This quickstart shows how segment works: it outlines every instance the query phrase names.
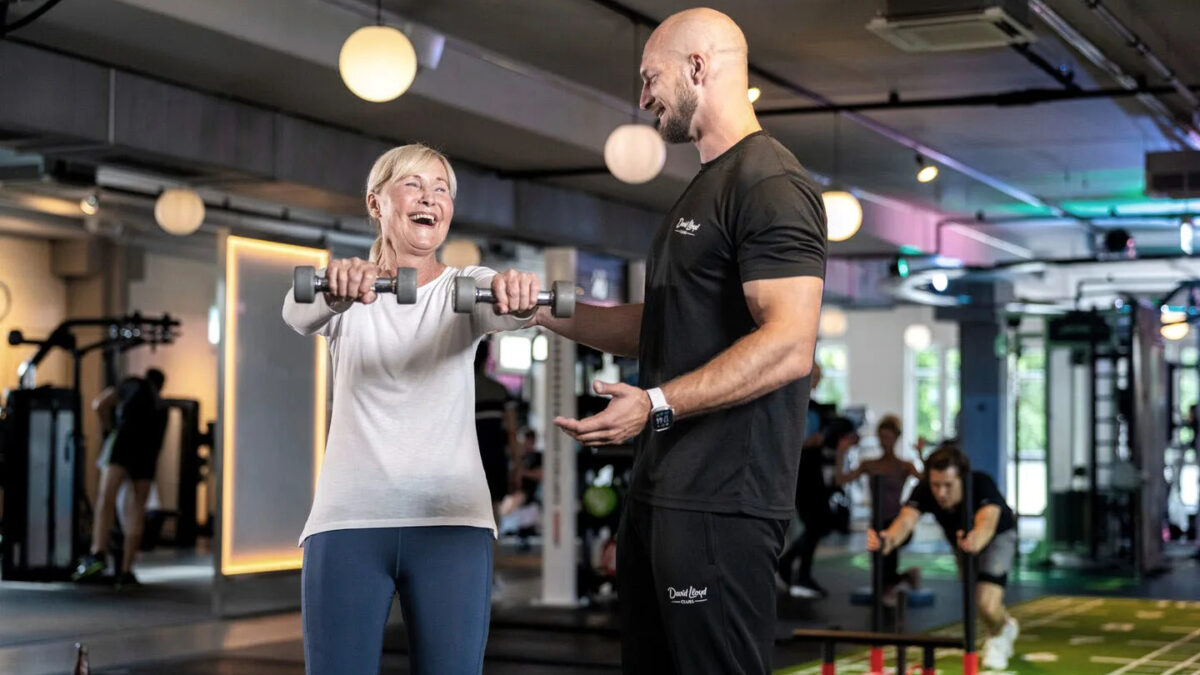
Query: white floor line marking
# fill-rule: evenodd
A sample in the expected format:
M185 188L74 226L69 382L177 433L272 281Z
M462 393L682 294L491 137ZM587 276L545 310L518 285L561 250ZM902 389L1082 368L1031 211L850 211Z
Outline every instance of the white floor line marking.
M1186 666L1193 665L1200 659L1200 651L1197 651L1193 656L1185 661L1180 663L1161 675L1171 675L1180 669Z
M1161 654L1187 642L1200 635L1200 629L1197 629L1192 632L1182 637L1177 640L1155 650L1140 659L1134 661L1107 675L1122 675L1132 669L1156 658Z
M1025 630L1048 624L1057 620L1063 617L1079 613L1085 612L1104 603L1104 599L1095 599L1079 604L1069 603L1073 605L1048 615L1040 619L1036 619L1023 624L1021 628Z
M1121 665L1133 663L1134 659L1122 657L1100 656L1090 656L1089 661L1093 663L1103 663L1108 664ZM1145 662L1139 665L1163 668L1176 666L1179 662L1175 661L1169 661L1154 660Z

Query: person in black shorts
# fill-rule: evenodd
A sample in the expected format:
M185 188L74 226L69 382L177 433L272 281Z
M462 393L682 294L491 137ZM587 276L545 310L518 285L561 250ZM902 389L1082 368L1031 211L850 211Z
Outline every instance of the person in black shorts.
M812 569L817 547L821 539L834 531L835 525L831 510L830 500L838 486L836 480L839 468L837 461L844 458L845 452L859 442L857 427L845 417L835 417L825 423L825 432L818 444L806 443L802 450L797 481L795 502L797 514L803 525L803 531L780 556L778 564L779 574L792 598L819 598L827 596L827 591L813 578ZM795 569L798 560L799 564L798 575Z
M612 397L604 411L582 420L559 418L554 423L587 446L613 445L637 437L635 457L617 539L618 587L622 625L622 666L625 673L770 673L776 620L775 569L793 507L825 269L827 224L819 188L788 149L763 131L747 98L747 46L740 28L727 16L710 9L692 9L669 17L651 34L643 52L641 106L655 113L662 138L671 143L694 143L702 168L655 233L646 262L645 303L602 308L580 303L573 318L559 319L540 309L534 321L566 337L612 354L639 357L639 386L593 382L595 393Z
M982 667L994 670L1004 670L1013 652L1013 644L1019 633L1018 621L1007 613L1003 601L1008 574L1012 567L1018 543L1015 518L992 478L983 472L972 472L969 460L955 442L945 442L927 458L924 477L891 525L880 533L868 529L868 549L889 554L909 537L922 513L933 513L961 566L964 554L977 554L978 574L976 589L979 616L988 635L981 652ZM972 482L972 498L975 517L972 529L968 532L962 531L963 503L963 479L968 475Z
M100 459L101 473L93 522L92 544L89 553L78 561L72 576L74 580L82 580L102 573L108 567L105 559L110 534L115 516L118 490L126 480L132 481L132 498L127 500L122 520L125 536L122 559L119 563L116 580L119 587L137 585L132 566L140 547L145 515L145 507L157 469L157 462L166 425L166 409L160 396L166 379L161 370L149 368L143 377L128 376L118 386L106 388L93 402L93 408L100 417L105 439Z
M495 519L498 527L500 522L500 506L511 487L510 463L509 450L516 447L516 402L505 387L486 372L491 340L483 339L477 348L474 365L475 375L475 424L481 458L489 490ZM500 590L497 578L493 584L493 596L498 598Z

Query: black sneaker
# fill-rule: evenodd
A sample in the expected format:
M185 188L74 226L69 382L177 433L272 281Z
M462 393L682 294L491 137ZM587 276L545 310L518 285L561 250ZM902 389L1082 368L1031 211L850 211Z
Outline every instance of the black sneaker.
M132 572L133 571L127 571L119 574L116 578L115 585L118 590L140 587L142 584Z
M72 581L81 581L95 576L103 572L107 566L104 560L99 556L90 553L81 557L72 573L71 577Z

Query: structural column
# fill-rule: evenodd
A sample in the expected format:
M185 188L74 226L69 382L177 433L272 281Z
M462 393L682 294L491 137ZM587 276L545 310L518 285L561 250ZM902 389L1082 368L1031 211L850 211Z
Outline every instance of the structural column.
M1004 305L1012 299L1012 286L1007 282L969 282L955 285L948 292L969 299L965 304L937 309L938 320L952 320L959 323L961 404L956 433L974 468L990 475L1003 493L1006 487L1008 425L1006 419L1008 373Z

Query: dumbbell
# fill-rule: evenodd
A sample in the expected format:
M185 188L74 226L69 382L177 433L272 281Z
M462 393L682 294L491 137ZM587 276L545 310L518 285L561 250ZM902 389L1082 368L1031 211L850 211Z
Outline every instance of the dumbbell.
M454 295L453 308L456 313L471 313L476 303L481 302L495 304L496 300L491 289L477 287L475 277L461 276L454 279ZM537 304L550 306L552 315L561 318L573 316L576 298L574 285L567 281L555 281L552 286L552 290L538 293Z
M374 289L376 293L395 293L397 304L415 304L417 294L417 272L416 268L397 267L395 276L390 278L376 278ZM314 266L296 266L294 270L294 298L296 302L305 304L314 302L317 293L328 291L328 282L325 277L317 276Z

